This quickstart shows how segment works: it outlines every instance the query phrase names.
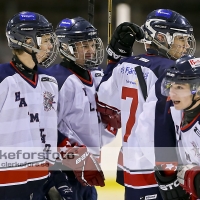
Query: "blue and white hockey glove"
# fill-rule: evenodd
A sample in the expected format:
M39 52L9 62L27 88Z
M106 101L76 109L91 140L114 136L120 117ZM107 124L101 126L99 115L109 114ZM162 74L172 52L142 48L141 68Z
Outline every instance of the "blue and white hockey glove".
M115 30L111 38L111 40L109 44L106 49L107 53L107 58L110 60L116 61L116 62L120 60L121 58L131 56L132 54L132 47L135 41L136 40L140 40L144 38L144 33L142 29L137 25L133 23L125 22L123 23L121 23Z

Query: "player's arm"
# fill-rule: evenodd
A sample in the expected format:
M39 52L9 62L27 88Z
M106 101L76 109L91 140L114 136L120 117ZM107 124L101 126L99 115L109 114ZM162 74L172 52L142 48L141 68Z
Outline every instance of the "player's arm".
M137 125L135 131L135 135L136 137L141 150L145 158L149 160L152 164L152 170L155 165L155 161L154 142L154 128L155 122L154 124L155 118L155 108L157 99L155 93L155 83L157 79L154 73L149 69L149 73L148 71L145 72L149 74L146 80L147 84L147 90L148 96L145 102L144 97L140 100L143 105L142 106L142 113L140 113L137 120L138 120Z
M0 102L0 113L2 109L6 100L8 91L9 91L9 81L8 77L7 79L2 79L4 78L0 77L0 97L1 95Z
M97 103L97 111L100 113L101 117L101 121L104 123L107 130L115 135L116 135L117 131L121 126L121 120L120 105L120 101L121 97L120 96L120 92L118 88L118 80L116 80L122 78L120 77L121 73L119 71L121 70L117 67L114 68L114 69L110 71L110 74L108 74L106 79L103 80L99 86L97 93L96 101Z

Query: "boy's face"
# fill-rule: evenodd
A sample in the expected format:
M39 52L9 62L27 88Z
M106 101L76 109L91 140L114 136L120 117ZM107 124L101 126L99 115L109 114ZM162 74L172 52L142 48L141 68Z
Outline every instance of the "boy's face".
M81 65L79 66L84 66L86 60L93 60L95 57L96 50L95 41L91 40L92 41L84 41L75 43L75 48L76 48L74 52L74 54L76 58L76 64Z
M40 52L36 54L36 55L38 62L39 63L40 63L45 60L45 59L49 57L51 50L53 47L52 39L50 34L45 34L47 35L43 35L41 38L41 45L40 43L39 48Z
M174 43L172 44L170 49L168 53L174 58L177 59L181 57L182 56L187 53L187 52L190 47L190 46L188 42L188 36L183 36L177 35L174 39Z
M172 101L174 105L175 109L180 110L182 110L190 106L192 102L192 99L193 95L191 93L190 85L188 83L184 84L181 84L175 83L171 85L169 93L170 98Z

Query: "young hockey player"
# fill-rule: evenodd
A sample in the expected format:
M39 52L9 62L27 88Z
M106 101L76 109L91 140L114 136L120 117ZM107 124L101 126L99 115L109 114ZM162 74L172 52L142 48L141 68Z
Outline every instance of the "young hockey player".
M25 200L30 199L34 200L43 199L45 191L43 186L47 179L49 173L48 168L48 162L53 163L53 157L46 157L46 153L51 152L57 152L57 119L58 85L56 79L46 74L45 70L37 65L39 64L46 68L55 60L57 53L57 40L52 26L45 17L37 13L25 11L15 14L8 22L6 28L6 34L8 41L8 45L12 50L13 55L11 61L0 65L0 133L1 137L0 144L1 149L0 170L0 200Z
M97 68L102 63L104 56L104 52L102 40L100 39L96 28L86 20L80 17L77 17L72 19L67 18L60 21L55 31L59 42L59 52L62 58L62 62L53 66L48 69L49 73L57 79L59 88L58 117L58 126L59 136L66 136L68 138L63 141L61 137L59 137L58 145L61 147L61 153L63 153L62 146L67 144L68 141L77 146L82 146L92 155L87 158L91 158L85 161L86 167L85 180L81 179L82 175L82 172L78 172L71 169L66 170L66 174L74 192L74 200L82 199L89 200L97 199L96 190L94 186L104 186L104 177L97 160L100 154L101 147L111 141L115 136L111 133L117 131L112 129L107 129L104 124L102 124L99 116L96 110L96 98L95 100L96 89L103 75L102 71ZM96 169L90 167L91 162L96 163ZM83 185L83 186L78 182L80 181Z
M159 185L161 194L164 200L179 199L189 200L190 199L200 199L200 173L199 148L200 144L199 140L200 108L200 58L196 58L193 56L187 56L185 55L176 61L176 62L171 68L167 70L161 85L161 90L162 94L168 97L164 112L160 116L168 125L168 129L164 131L165 135L161 132L155 131L155 136L158 137L155 144L157 145L155 149L157 157L156 156L157 165L155 168L156 179Z
M102 122L105 117L105 122L108 118L117 119L115 124L119 124L117 115L121 111L122 137L122 148L119 157L118 167L123 170L118 170L117 182L125 186L125 199L161 199L157 183L154 176L154 152L151 153L151 158L145 157L142 147L147 147L154 139L153 130L149 137L148 144L146 136L149 131L146 127L150 124L154 124L154 109L150 116L147 112L146 103L147 103L155 108L157 93L149 96L145 104L145 100L148 94L150 94L150 89L154 91L154 85L157 80L157 77L161 76L165 69L169 68L174 62L178 58L185 54L193 54L195 50L195 41L193 35L193 31L192 27L186 18L173 10L165 9L159 9L151 12L147 17L146 21L142 27L144 34L137 25L125 22L119 25L114 32L111 41L107 48L108 58L111 60L106 70L98 91L98 110L101 112ZM141 55L131 56L132 52L132 47L135 39L144 42L146 53ZM141 69L145 82L144 86L142 83L142 78L137 76L139 70L137 66L141 66ZM140 124L138 131L136 129ZM141 113L143 115L139 118ZM123 59L120 58L127 57Z

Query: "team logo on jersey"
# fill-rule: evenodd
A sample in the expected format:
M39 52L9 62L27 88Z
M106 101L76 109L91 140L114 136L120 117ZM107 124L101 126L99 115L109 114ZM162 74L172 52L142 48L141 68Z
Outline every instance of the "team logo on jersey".
M191 143L194 148L192 149L194 152L196 157L197 156L199 159L200 155L199 148L195 142L194 141L192 142Z
M44 110L47 111L51 111L49 110L54 109L53 104L55 104L54 99L55 96L50 93L50 92L47 91L43 93L44 101L43 99Z

